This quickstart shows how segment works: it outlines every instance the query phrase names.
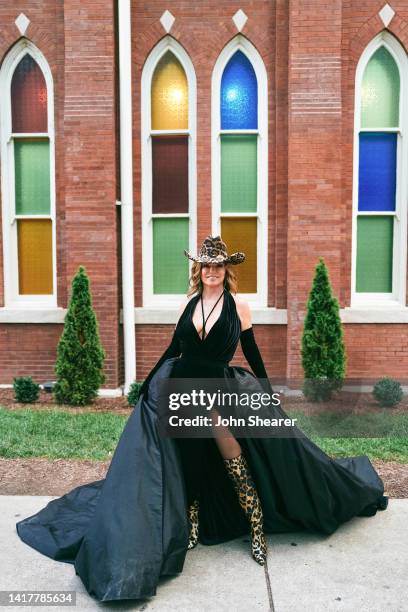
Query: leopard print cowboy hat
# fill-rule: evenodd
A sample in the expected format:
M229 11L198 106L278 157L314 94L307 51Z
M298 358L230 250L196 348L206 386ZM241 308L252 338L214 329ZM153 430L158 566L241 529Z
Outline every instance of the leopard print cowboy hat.
M241 252L237 252L230 255L227 254L227 249L226 245L219 235L214 237L210 236L206 237L203 243L198 256L193 256L186 250L184 250L184 254L191 260L202 263L229 263L235 265L244 262L245 258L245 254Z

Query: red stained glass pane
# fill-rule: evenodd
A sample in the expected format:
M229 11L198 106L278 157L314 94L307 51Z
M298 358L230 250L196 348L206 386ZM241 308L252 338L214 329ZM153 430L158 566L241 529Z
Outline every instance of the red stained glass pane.
M171 135L153 136L152 139L153 194L153 213L188 213L188 136Z
M12 78L11 87L12 123L12 132L16 133L27 132L31 133L44 132L48 132L47 121L47 90L44 76L40 68L31 55L26 54L19 63L16 68Z

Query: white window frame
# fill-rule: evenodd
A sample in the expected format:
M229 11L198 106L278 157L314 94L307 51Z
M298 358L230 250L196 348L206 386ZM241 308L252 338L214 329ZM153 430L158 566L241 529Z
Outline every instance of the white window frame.
M407 122L408 114L404 109L408 102L407 80L408 70L408 59L405 51L397 40L388 31L381 31L367 46L361 56L356 69L355 88L354 135L352 230L352 259L351 282L351 308L400 308L406 306L406 272L407 250L407 173L405 169L407 164L408 154ZM356 292L357 242L358 191L359 165L359 132L375 132L376 131L397 133L396 192L396 208L395 213L388 213L394 216L392 293L382 293ZM394 59L398 67L400 79L399 124L398 128L361 128L361 94L364 71L371 57L383 45ZM387 212L373 212L374 215L388 215Z
M181 45L170 36L165 36L153 49L146 60L142 73L141 82L141 189L142 233L143 307L154 308L163 308L180 303L185 294L153 294L153 218L164 217L168 218L189 217L189 245L180 245L180 253L183 254L184 247L194 252L196 247L196 231L197 221L196 202L197 198L196 175L196 75L191 59ZM188 134L188 193L189 213L152 214L152 134ZM153 75L158 62L167 51L171 51L181 64L186 74L188 85L188 130L151 130L151 84ZM190 275L192 262L188 259Z
M239 34L230 41L221 52L215 64L212 75L211 145L212 173L212 235L221 235L221 217L257 217L257 293L238 293L241 297L249 302L253 308L263 308L267 306L268 284L268 175L268 77L264 63L259 53L249 40ZM257 145L257 213L221 213L221 133L233 134L248 133L258 134ZM251 63L256 74L258 89L258 130L221 130L221 117L220 108L222 75L226 66L230 59L238 50L242 51ZM245 251L245 245L242 245L242 251Z
M54 109L54 91L52 74L49 66L44 56L32 42L24 38L15 44L6 56L0 70L0 88L2 104L0 106L0 136L1 168L2 212L4 279L4 298L5 308L33 310L56 308L57 304L56 245L55 158ZM14 139L25 137L45 137L49 139L50 162L50 215L15 215L14 151ZM50 219L52 223L52 240L53 294L19 295L17 234L17 222L18 218ZM47 133L12 133L11 92L11 82L17 65L26 54L30 55L36 62L42 71L45 79L47 90L47 111L48 129Z

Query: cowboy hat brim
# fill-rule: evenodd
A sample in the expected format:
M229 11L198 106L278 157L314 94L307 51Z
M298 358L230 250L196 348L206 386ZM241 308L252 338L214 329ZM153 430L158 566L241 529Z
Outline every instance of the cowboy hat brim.
M203 255L197 256L192 255L186 250L184 250L184 254L191 260L201 263L222 263L236 265L244 262L245 258L245 254L241 252L237 252L227 257L220 255L215 257L211 257L207 255Z

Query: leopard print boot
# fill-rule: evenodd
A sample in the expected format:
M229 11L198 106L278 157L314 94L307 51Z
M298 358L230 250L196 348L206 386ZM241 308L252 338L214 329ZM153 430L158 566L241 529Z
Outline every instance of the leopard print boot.
M250 522L251 527L252 555L255 560L261 565L265 565L267 554L267 547L265 537L263 531L263 514L259 498L247 463L242 453L238 457L223 460L228 474L232 480L239 499L240 504Z
M188 518L190 526L190 532L188 545L188 549L192 549L197 545L198 541L199 514L199 504L198 500L194 500L189 507L188 512Z

